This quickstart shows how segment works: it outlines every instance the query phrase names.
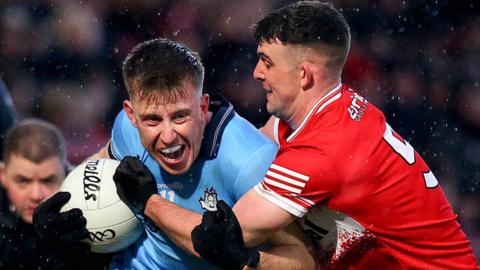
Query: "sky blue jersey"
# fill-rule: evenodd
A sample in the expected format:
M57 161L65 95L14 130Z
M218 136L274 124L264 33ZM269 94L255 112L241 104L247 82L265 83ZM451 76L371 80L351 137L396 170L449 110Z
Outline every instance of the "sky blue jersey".
M277 146L247 121L235 113L231 104L220 97L216 100L212 100L209 109L213 114L211 121L206 127L201 149L199 156L190 170L183 175L177 176L165 172L149 154L141 144L137 129L130 123L124 111L119 113L114 123L109 151L110 157L120 160L126 156L137 156L151 171L155 177L157 182L158 193L166 199L176 204L199 213L214 209L217 200L223 200L231 206L246 192L256 184L262 180L277 151ZM213 265L190 254L177 247L163 232L148 224L143 217L138 216L145 226L145 232L141 239L115 257L111 265L111 269L216 269ZM175 219L175 215L169 218Z

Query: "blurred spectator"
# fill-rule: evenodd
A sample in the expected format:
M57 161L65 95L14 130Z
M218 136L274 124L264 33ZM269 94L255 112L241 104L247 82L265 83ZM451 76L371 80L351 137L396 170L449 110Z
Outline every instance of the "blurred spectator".
M206 65L205 89L211 93L221 93L231 100L238 111L257 126L261 126L267 117L264 106L265 95L261 85L253 81L251 74L257 57L250 26L260 16L273 8L293 2L293 0L229 1L216 0L180 1L125 0L117 1L31 0L21 1L5 0L0 5L0 67L9 86L20 116L42 116L52 120L66 135L71 161L78 162L95 152L109 136L108 130L126 94L121 79L120 65L127 52L138 42L160 36L183 42L200 53ZM337 0L332 2L343 11L352 28L353 47L343 75L343 83L353 83L372 102L385 111L389 123L404 137L408 139L432 167L460 216L460 220L472 239L480 234L480 215L473 205L480 205L478 149L480 142L480 129L478 123L478 96L480 92L480 3L474 0L456 1L395 1ZM473 241L476 256L480 256L480 241Z
M64 180L69 164L66 155L65 142L62 135L57 127L45 121L37 119L21 120L7 132L4 143L4 154L5 162L0 164L0 269L85 269L103 269L111 258L107 255L103 256L93 255L86 257L89 249L89 245L79 240L88 236L88 231L75 218L81 218L81 212L77 209L76 217L73 210L59 214L61 204L50 210L57 213L60 220L53 220L51 215L33 214L38 206L58 191ZM51 229L62 227L66 230L56 230L54 235L42 235L33 224L35 217L44 219L42 230L47 227ZM79 225L84 231L83 237L75 230Z
M16 113L13 105L12 100L4 82L0 78L0 109L1 107L0 114L0 163L3 159L3 140L7 130L13 125L16 120Z

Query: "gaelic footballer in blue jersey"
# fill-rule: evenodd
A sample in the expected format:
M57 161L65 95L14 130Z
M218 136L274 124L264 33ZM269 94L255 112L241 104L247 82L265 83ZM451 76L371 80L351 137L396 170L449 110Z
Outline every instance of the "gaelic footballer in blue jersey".
M201 214L206 210L215 210L217 201L223 200L232 207L241 196L262 180L277 151L277 146L247 121L234 112L233 106L220 96L211 98L202 92L204 69L198 56L185 46L165 39L155 39L138 44L126 58L123 65L123 76L130 100L123 101L123 109L115 120L110 143L95 156L123 160L114 177L120 197L129 205L145 226L145 234L140 240L116 256L111 266L112 269L215 269L213 265L204 260L194 251L191 239L191 230L201 222ZM306 269L315 267L315 261L309 250L309 241L295 226L276 235L261 253L259 266L271 269ZM239 263L238 268L244 267Z

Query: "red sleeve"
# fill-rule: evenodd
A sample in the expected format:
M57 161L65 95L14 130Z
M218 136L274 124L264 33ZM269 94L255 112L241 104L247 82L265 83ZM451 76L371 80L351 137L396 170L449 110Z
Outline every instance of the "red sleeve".
M332 161L319 150L311 147L294 147L281 152L273 162L267 172L263 181L256 186L256 191L263 197L297 217L302 217L310 208L331 198L338 188L340 182Z

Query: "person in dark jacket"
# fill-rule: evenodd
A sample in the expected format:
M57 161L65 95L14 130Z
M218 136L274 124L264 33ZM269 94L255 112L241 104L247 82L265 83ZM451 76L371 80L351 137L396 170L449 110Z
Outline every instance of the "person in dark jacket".
M7 132L3 145L4 163L0 163L0 269L104 269L109 259L100 260L89 254L90 248L88 244L80 241L88 236L88 232L85 227L86 221L80 209L73 209L60 213L61 208L69 199L71 195L67 192L57 192L64 181L69 165L66 155L64 139L58 128L48 122L38 119L27 119L19 122Z

